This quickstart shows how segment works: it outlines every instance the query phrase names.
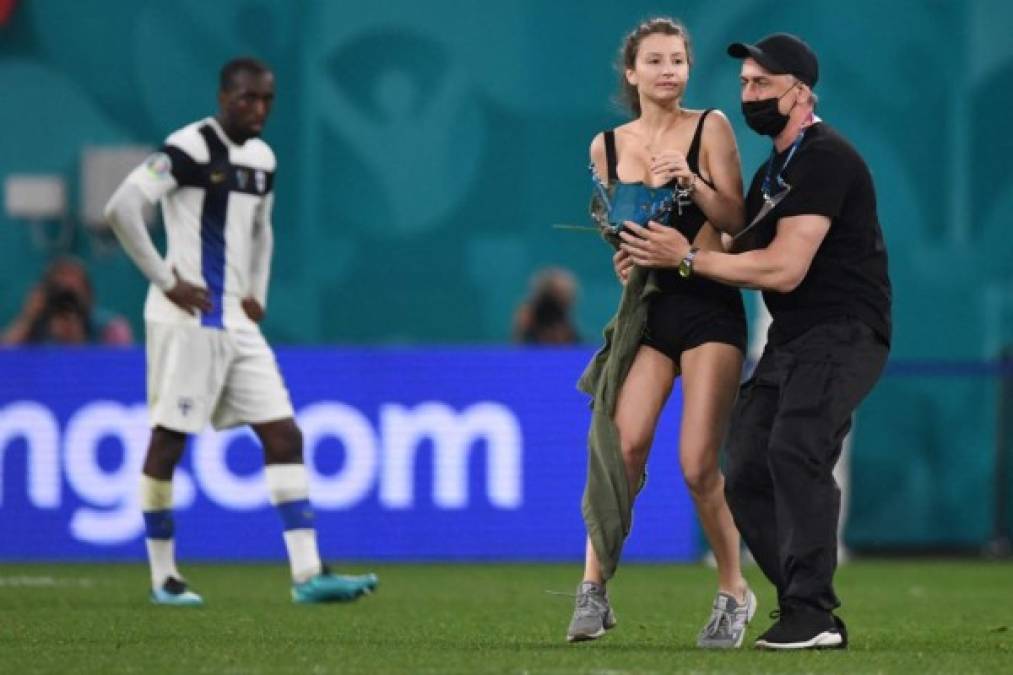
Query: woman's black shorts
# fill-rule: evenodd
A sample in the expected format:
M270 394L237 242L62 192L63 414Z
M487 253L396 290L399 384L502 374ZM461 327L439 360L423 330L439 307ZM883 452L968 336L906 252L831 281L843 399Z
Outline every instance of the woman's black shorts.
M678 364L683 352L709 342L730 344L745 354L747 342L747 328L744 307L740 294L736 291L730 300L697 297L693 295L662 293L654 296L649 300L647 324L642 343L660 351Z

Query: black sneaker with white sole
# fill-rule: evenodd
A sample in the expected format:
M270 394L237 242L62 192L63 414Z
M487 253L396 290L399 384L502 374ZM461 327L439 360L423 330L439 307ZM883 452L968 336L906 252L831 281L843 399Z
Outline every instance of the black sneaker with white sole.
M771 614L777 617L777 622L757 639L755 643L756 648L775 650L820 649L842 649L847 647L848 641L846 626L842 620L828 611L816 609L805 605L784 603L779 611Z

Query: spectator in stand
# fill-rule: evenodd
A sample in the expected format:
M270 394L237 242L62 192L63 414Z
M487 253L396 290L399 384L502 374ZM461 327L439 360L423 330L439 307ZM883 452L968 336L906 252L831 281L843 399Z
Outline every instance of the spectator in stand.
M529 297L519 306L514 319L513 338L515 342L529 344L574 344L580 341L571 316L578 290L576 279L570 271L560 268L548 268L538 272L533 278Z
M96 305L94 293L85 265L76 258L64 255L50 263L40 282L30 290L20 313L0 335L0 343L7 345L42 344L84 344L127 345L133 343L133 334L129 322L122 316Z

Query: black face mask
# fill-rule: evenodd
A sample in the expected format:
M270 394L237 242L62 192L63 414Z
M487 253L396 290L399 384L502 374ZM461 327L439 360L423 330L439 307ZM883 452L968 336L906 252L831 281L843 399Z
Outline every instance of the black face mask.
M789 115L780 113L778 106L779 100L793 89L795 84L780 96L756 101L743 101L741 105L743 115L748 126L758 134L774 137L783 131L789 120Z

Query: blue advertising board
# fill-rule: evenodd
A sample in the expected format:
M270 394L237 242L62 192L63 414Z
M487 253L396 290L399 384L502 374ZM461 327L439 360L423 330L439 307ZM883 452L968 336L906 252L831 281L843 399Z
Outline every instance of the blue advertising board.
M302 430L322 553L328 558L386 560L578 560L583 554L584 534L580 505L586 466L587 398L573 386L591 352L587 349L441 348L418 349L294 348L277 350ZM142 349L44 349L0 350L0 560L139 560L144 558L143 527L138 505L138 479L149 436ZM259 446L248 429L208 431L192 438L174 481L178 556L195 560L271 560L285 557L280 520L268 503ZM677 441L680 394L677 387L661 423L649 466L650 482L637 503L635 527L626 549L626 560L693 560L699 553L695 516L678 467Z

